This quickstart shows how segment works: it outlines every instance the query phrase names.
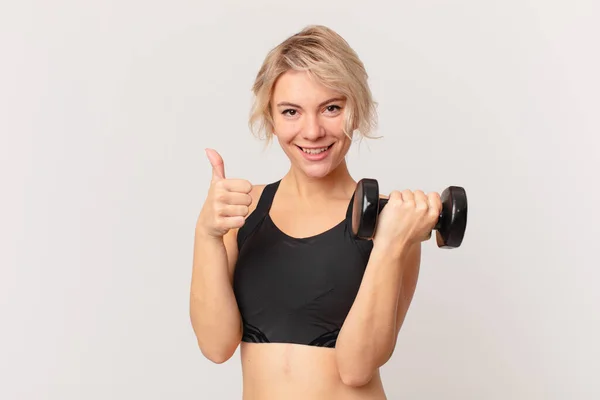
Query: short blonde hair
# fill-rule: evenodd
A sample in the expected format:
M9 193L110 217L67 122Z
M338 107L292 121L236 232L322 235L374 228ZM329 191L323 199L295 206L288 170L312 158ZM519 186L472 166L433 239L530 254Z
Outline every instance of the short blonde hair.
M344 133L352 139L355 129L363 137L370 137L377 125L376 103L373 98L368 82L368 75L362 62L356 53L342 37L330 28L320 25L309 25L299 32L291 36L270 51L265 58L252 87L254 98L249 120L250 129L256 136L266 138L268 142L272 139L273 129L273 117L271 111L271 100L275 84L280 76L289 70L302 71L307 72L320 83L327 87L339 92L346 97L345 120Z

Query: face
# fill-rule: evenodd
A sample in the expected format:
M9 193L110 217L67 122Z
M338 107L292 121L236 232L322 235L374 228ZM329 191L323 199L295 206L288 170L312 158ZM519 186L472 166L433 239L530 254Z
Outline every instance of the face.
M274 134L277 138L283 150L289 158L293 167L312 178L320 178L326 176L345 162L345 158L352 141L344 134L343 129L345 121L344 114L346 103L344 96L323 86L311 79L306 72L288 71L279 78L275 86L272 99L272 112L274 123Z

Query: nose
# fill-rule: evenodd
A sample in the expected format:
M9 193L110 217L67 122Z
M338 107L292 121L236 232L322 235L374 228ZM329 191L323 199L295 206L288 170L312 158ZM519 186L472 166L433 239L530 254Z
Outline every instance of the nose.
M302 135L305 139L313 141L325 136L325 130L321 124L321 122L317 116L306 116L305 123L303 127L303 135Z

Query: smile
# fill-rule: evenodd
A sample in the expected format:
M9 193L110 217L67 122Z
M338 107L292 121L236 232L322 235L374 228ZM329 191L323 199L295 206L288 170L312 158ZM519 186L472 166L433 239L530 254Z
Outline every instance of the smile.
M314 155L319 154L328 150L333 144L328 146L317 148L306 148L298 146L297 147L307 154L311 154Z

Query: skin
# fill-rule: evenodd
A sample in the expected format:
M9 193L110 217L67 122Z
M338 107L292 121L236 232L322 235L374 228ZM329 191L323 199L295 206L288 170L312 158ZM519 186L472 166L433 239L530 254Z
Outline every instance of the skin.
M358 294L341 330L335 349L292 344L277 344L241 343L242 327L241 320L231 285L238 252L236 241L237 232L258 202L265 185L253 185L244 179L226 179L223 159L215 150L206 150L213 172L208 195L197 221L190 301L190 316L199 347L205 357L216 363L226 362L240 345L243 376L243 400L296 399L339 399L382 400L386 398L379 370L392 356L398 335L415 292L419 271L422 241L429 238L441 209L440 194L408 190L391 192L388 204L380 214L371 255ZM311 236L329 229L344 219L348 203L356 187L356 182L349 174L345 158L352 142L343 132L345 99L334 91L320 85L303 72L288 71L277 81L271 102L274 119L274 135L290 161L290 169L282 179L270 211L270 216L279 229L293 237ZM316 148L331 145L329 155L322 161L308 161L297 146Z

